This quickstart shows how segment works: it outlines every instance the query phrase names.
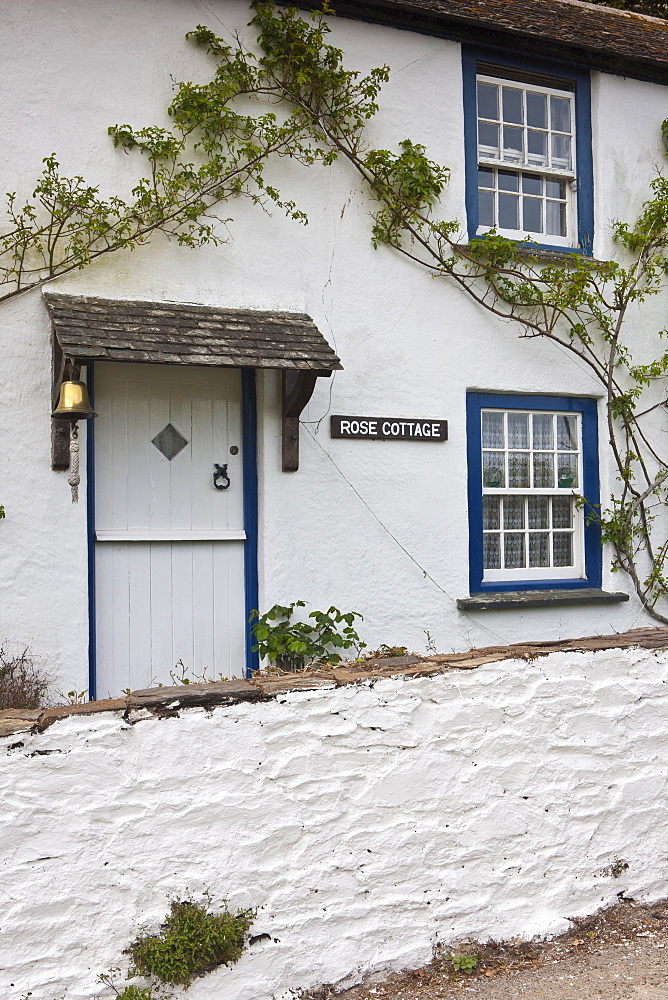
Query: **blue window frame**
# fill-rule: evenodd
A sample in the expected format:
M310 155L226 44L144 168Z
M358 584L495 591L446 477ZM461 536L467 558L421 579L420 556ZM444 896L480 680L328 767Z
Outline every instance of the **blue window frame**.
M527 233L538 248L592 254L594 218L590 80L588 71L543 61L538 62L502 56L498 51L462 46L467 223L469 240L494 225L503 235L524 239ZM478 82L493 107L495 83L498 88L496 111L478 106ZM481 135L479 146L478 120L482 129L491 132L489 137ZM500 146L496 155L493 148L495 129ZM547 114L544 121L535 118Z
M597 406L595 399L587 398L472 392L467 393L467 427L470 593L556 589L601 588L602 571L600 526L594 521L587 523L587 510L598 509L599 497ZM584 509L576 505L575 496L584 496L586 503Z

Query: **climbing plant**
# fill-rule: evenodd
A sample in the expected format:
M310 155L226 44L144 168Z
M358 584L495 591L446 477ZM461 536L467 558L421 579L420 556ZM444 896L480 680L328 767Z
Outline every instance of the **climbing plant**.
M285 157L305 164L331 160L330 151L313 138L313 128L300 112L280 118L268 105L263 114L247 114L242 99L248 95L264 96L263 70L239 48L228 47L200 26L187 37L207 46L219 61L214 78L203 86L185 82L176 83L174 98L167 110L173 124L170 129L153 126L134 128L126 124L109 126L108 132L115 147L142 156L148 169L127 200L115 195L103 197L99 187L78 176L63 176L55 153L46 157L31 197L22 200L15 191L8 193L5 214L9 224L0 234L0 301L19 295L58 276L83 268L101 256L142 245L159 231L190 247L225 242L228 219L217 214L220 205L242 196L258 204L275 204L297 221L306 222L306 215L264 178L268 160Z
M308 24L293 11L278 13L269 5L257 5L255 18L262 54L259 60L270 90L301 112L319 138L354 168L376 202L372 236L375 247L385 243L432 274L453 281L487 312L517 322L522 336L548 338L576 356L602 385L606 402L606 429L620 487L603 508L586 510L586 517L600 521L603 540L612 543L614 568L626 570L645 609L659 622L668 623L661 601L666 595L666 563L668 548L663 519L657 517L665 503L668 462L647 430L646 416L662 404L655 387L668 373L668 352L659 346L657 356L641 363L633 356L629 334L639 306L662 290L668 266L668 180L659 173L636 223L615 222L612 233L623 261L599 262L578 254L547 262L532 255L531 246L502 238L492 231L483 239L465 243L457 221L438 218L435 211L448 181L448 170L429 159L423 146L405 138L395 151L371 148L364 140L364 126L377 109L377 96L390 71L385 66L362 77L344 67L341 51L327 43L328 25L322 17ZM663 125L664 142L668 142L668 123Z
M627 572L645 609L655 620L668 625L663 599L666 595L668 546L662 514L668 483L668 461L648 429L646 417L663 404L662 380L668 375L668 352L661 345L662 330L657 332L654 357L639 362L631 350L639 306L662 291L668 267L668 179L658 173L636 222L615 222L611 230L621 261L600 261L574 254L545 261L529 244L505 239L492 230L484 238L466 242L458 221L439 218L437 212L450 172L430 159L423 145L405 138L395 151L371 148L365 140L364 125L376 113L379 89L389 76L385 66L363 76L344 68L342 52L327 42L329 27L322 16L308 23L293 10L278 13L270 4L256 4L254 21L262 54L257 61L266 82L262 91L283 99L310 124L314 136L355 170L375 202L371 237L375 247L386 244L436 277L452 281L488 313L517 323L522 337L548 339L572 354L601 384L606 404L606 432L617 473L618 489L602 508L586 507L585 516L601 523L603 541L613 545L613 568ZM668 122L663 123L663 138L668 151Z
M575 254L542 260L527 243L510 241L493 232L468 243L457 220L438 217L450 171L430 159L424 146L407 137L393 150L372 148L364 132L377 111L381 87L389 78L389 67L380 66L363 75L345 67L342 51L328 42L330 8L308 17L258 1L251 22L258 35L254 52L237 39L230 45L202 25L187 36L215 60L214 76L207 84L178 83L169 110L173 128L114 126L108 130L115 145L145 158L148 174L135 186L131 200L103 196L80 177L64 178L54 156L47 157L32 198L22 203L15 194L9 195L10 230L0 238L0 301L86 264L104 254L141 245L159 230L192 247L225 240L227 221L218 214L236 197L278 206L297 221L307 222L305 214L264 177L267 168L275 158L288 158L310 166L342 160L355 172L373 200L372 242L390 247L431 274L454 283L488 313L515 322L522 337L548 339L573 355L600 383L606 404L606 432L617 473L618 489L600 509L586 508L586 517L600 521L603 540L613 546L613 568L627 572L644 607L654 619L668 625L666 608L668 543L661 514L668 486L668 460L648 428L647 416L662 405L662 380L668 375L668 352L660 346L664 331L657 332L653 357L638 360L633 353L631 332L642 304L662 291L668 267L668 179L657 173L637 221L612 224L619 261L597 261ZM668 149L668 122L662 131Z

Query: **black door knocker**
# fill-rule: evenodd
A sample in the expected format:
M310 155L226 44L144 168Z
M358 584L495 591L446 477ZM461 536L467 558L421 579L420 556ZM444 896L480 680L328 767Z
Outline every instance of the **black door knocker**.
M220 465L215 463L213 474L213 484L216 489L221 490L227 490L230 486L230 479L227 473L228 464ZM217 481L222 479L222 483Z

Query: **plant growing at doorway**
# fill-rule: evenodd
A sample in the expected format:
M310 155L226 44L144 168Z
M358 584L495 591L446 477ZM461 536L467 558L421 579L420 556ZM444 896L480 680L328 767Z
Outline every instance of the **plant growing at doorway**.
M308 621L292 621L295 609L305 607L305 601L296 601L287 606L275 605L262 616L256 609L252 611L249 620L252 625L251 632L256 641L252 649L281 669L293 671L300 669L308 662L341 662L340 651L353 647L359 651L365 647L354 626L355 619L363 617L357 612L342 612L332 605L326 612L314 611L308 615Z

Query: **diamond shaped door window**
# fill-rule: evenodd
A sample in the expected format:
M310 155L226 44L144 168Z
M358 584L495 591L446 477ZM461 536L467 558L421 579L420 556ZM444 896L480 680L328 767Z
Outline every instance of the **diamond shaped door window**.
M170 462L187 446L188 442L186 438L170 422L153 438L151 442L164 457Z

